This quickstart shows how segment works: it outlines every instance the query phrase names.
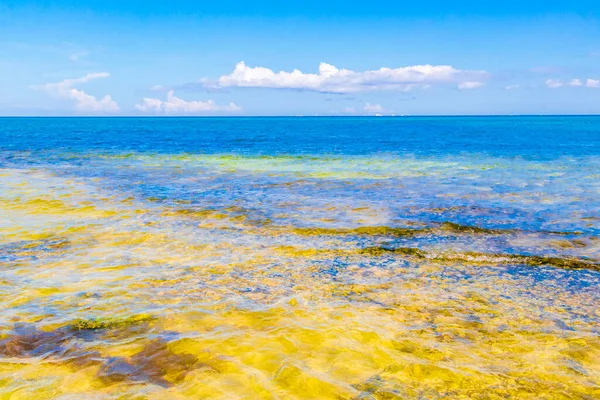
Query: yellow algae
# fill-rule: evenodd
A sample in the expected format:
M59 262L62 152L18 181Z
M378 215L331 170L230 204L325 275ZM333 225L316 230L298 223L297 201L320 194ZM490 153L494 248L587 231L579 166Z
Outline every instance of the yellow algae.
M177 210L167 210L162 213L163 216L171 216L191 218L206 219L206 218L223 219L228 217L228 214L221 212L217 210L208 210L210 209L202 210L195 210L179 209Z
M332 381L325 376L313 371L306 367L297 365L290 363L281 366L275 376L275 382L286 388L291 395L300 398L309 398L313 399L322 398L328 398L349 399L356 396L359 393L355 389L342 382Z
M586 241L582 240L558 240L554 241L551 241L550 244L551 245L555 247L563 249L568 248L584 248L588 246L589 245Z
M303 236L350 236L354 235L363 236L379 236L402 237L408 237L420 235L445 234L464 235L497 235L522 233L518 230L514 229L512 230L492 229L475 226L462 225L450 222L443 222L437 226L418 228L412 228L384 226L362 226L354 228L303 227L298 227L272 226L275 232L288 232ZM559 235L575 235L579 232L558 232L552 231L544 233Z
M215 398L378 399L401 398L595 398L600 396L600 350L594 289L571 291L549 279L536 281L534 275L512 276L489 266L518 264L584 269L581 280L592 279L594 261L574 256L515 255L419 245L417 236L452 235L473 242L509 232L444 223L422 228L397 228L378 225L348 228L300 228L275 220L255 228L264 216L241 206L213 206L222 222L234 222L236 229L210 228L180 222L213 217L198 208L199 214L136 201L80 191L71 182L74 197L68 200L53 187L58 183L49 177L43 195L22 193L12 187L14 197L0 205L1 217L11 217L10 240L2 239L2 282L9 283L1 288L0 398ZM35 331L18 325L25 322L36 327ZM556 246L574 252L581 247ZM95 209L101 197L106 203Z
M283 254L290 257L298 257L307 258L328 257L338 255L350 255L354 252L350 251L341 249L322 249L306 248L302 248L295 246L276 246L271 249L275 252Z
M35 299L46 297L60 292L60 289L56 288L31 288L33 289L24 290L20 292L17 296L8 302L8 307L16 307L24 305Z
M24 201L19 199L8 201L6 200L0 201L0 208L3 208L15 211L22 211L28 214L55 215L67 215L65 214L93 218L103 218L115 216L119 213L114 210L103 210L93 205L69 204L60 200L38 198Z

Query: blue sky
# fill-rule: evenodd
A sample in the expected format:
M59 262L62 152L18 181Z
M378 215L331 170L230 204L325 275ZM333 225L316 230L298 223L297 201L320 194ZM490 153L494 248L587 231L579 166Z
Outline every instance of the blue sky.
M222 1L214 2L192 1L3 1L0 6L0 115L364 115L385 114L408 115L459 114L600 114L600 5L591 1L508 1L492 3L482 1L374 2L342 1Z

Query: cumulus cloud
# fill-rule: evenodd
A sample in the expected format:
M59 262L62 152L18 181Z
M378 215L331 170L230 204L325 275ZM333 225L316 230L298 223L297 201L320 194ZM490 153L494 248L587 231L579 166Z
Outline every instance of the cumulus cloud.
M512 84L514 85L509 85L504 88L507 90L512 90L519 89L520 87L520 85L516 84Z
M96 79L107 78L111 75L105 71L100 73L90 73L80 78L68 79L55 83L50 83L35 87L58 97L74 100L76 110L81 112L102 113L112 113L120 111L118 105L109 94L99 99L82 91L73 87L79 84L83 84Z
M239 62L231 74L222 76L212 85L220 88L229 87L264 88L305 90L330 93L350 93L381 90L397 90L408 91L414 88L425 88L432 84L472 81L480 81L486 79L489 74L484 71L470 71L460 70L448 65L420 65L403 67L394 69L388 68L359 72L346 69L339 69L332 65L325 63L320 63L318 73L304 73L296 69L290 72L282 71L276 72L266 67L249 67L243 62ZM202 81L205 85L210 86L207 81Z
M581 80L577 79L573 79L569 81L565 82L555 79L548 79L545 83L548 88L554 89L562 87L579 87L583 86L583 84Z
M600 80L588 79L587 79L586 83L586 87L591 88L600 88Z
M564 85L561 81L552 79L547 79L549 80L546 80L545 84L548 88L552 88L552 89L561 87Z
M476 89L481 87L485 85L483 82L475 81L465 81L467 82L463 82L459 83L458 88L460 90L467 90Z
M381 113L385 110L384 109L381 105L377 104L374 104L366 103L363 109L366 113Z
M224 106L218 105L212 100L204 101L186 101L175 96L173 91L167 92L167 99L163 101L157 98L143 98L141 104L136 104L135 107L139 112L154 114L179 115L188 114L206 114L220 112L230 113L234 112L238 112L242 110L240 107L233 103Z

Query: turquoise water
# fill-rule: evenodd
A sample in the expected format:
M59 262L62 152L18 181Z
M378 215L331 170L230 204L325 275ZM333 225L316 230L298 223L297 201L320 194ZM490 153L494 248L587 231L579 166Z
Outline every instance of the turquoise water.
M600 153L600 117L405 117L395 118L0 118L0 398L77 398L82 395L104 398L594 398L600 395Z

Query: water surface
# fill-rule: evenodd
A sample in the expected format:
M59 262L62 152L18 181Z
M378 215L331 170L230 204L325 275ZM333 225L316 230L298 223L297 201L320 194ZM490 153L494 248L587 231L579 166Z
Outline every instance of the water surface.
M255 398L289 399L582 398L600 398L600 117L439 117L415 118L0 118L0 398L116 399Z

